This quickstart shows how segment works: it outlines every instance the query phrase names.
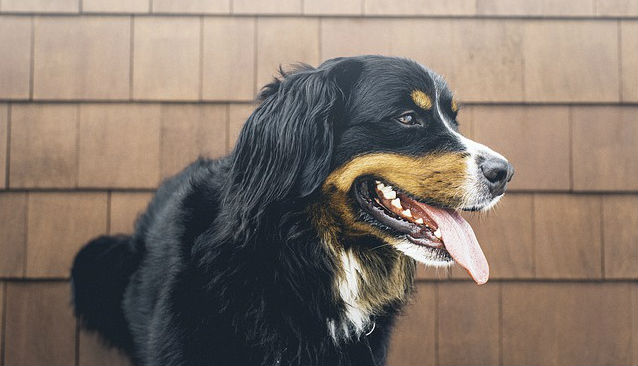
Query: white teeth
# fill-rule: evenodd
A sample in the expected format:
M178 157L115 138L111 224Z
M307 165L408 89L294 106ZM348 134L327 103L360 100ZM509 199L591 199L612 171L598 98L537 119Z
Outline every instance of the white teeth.
M402 212L402 215L406 217L412 217L410 209L406 209L406 210Z
M387 187L386 188L381 190L385 199L395 199L396 197L396 192L391 189L392 188Z
M400 198L396 198L391 201L392 206L393 206L399 209L402 209Z
M377 183L376 188L380 191L382 192L384 198L387 199L395 199L396 197L396 193L392 188L391 186L386 186L382 183L379 181L374 181Z
M440 229L436 229L438 230L434 231L434 233L433 233L435 237L438 237L436 238L441 239L442 237Z
M424 222L422 218L419 218L414 221L418 224L424 224Z

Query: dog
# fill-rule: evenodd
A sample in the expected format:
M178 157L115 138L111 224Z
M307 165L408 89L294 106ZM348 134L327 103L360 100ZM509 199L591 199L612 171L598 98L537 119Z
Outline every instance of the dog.
M409 59L369 55L328 60L316 68L304 64L281 75L261 90L258 106L245 123L232 153L216 160L200 158L177 175L164 181L138 221L133 235L103 236L88 243L76 256L71 272L74 311L84 328L99 332L108 343L125 351L137 365L228 365L233 364L316 365L384 365L393 321L412 293L416 262L443 268L457 261L480 285L488 280L489 266L472 230L458 212L490 209L503 195L514 170L503 156L460 135L456 118L459 106L442 77Z

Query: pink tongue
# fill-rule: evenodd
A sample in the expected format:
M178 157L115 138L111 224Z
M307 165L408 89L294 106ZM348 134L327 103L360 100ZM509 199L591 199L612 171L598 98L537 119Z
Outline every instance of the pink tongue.
M489 277L489 266L484 254L481 249L474 233L470 225L458 212L451 210L437 208L427 205L419 204L438 225L442 235L442 239L446 249L458 264L464 267L477 284L481 285L487 282Z

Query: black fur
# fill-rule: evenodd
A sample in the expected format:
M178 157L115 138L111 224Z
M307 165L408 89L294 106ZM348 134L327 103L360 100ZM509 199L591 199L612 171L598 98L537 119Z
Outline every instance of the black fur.
M333 285L338 264L321 242L307 209L318 199L321 184L332 170L358 154L373 151L394 151L407 154L420 154L433 150L460 150L459 142L429 114L419 117L430 126L422 131L389 121L413 103L406 97L413 88L429 90L442 81L414 62L402 59L373 56L329 60L316 69L305 65L266 86L260 95L261 104L247 120L235 148L229 156L216 160L200 159L161 185L145 213L139 218L132 237L100 237L83 248L76 258L72 272L75 312L87 328L99 331L110 343L127 351L137 363L150 365L259 364L384 364L392 321L401 304L390 304L375 320L376 328L371 335L333 341L325 321L339 317L345 305L334 297ZM376 238L363 238L346 245L380 245ZM452 98L446 88L441 98ZM445 110L453 121L455 113Z
M75 312L80 316L84 327L89 330L98 330L110 344L131 353L134 351L133 340L130 332L121 306L125 289L133 272L138 268L141 256L135 253L129 236L121 235L117 236L101 236L88 243L76 256L72 272Z

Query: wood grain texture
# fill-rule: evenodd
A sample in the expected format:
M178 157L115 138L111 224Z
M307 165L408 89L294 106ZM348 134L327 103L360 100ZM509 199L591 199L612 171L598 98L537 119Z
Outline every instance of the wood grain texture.
M4 294L6 286L6 281L0 281L0 314L5 314L5 310L4 305L5 303L4 298ZM5 324L4 319L0 324L0 339L5 340ZM4 349L4 340L0 344L0 354L3 355L5 354ZM3 356L0 360L0 365L5 365Z
M257 23L257 80L256 91L262 87L277 75L280 65L287 67L295 63L305 63L315 66L319 63L319 20L310 18L276 18L258 18ZM261 4L268 1L260 1Z
M573 189L579 191L638 191L638 110L634 107L600 106L602 107L572 107L572 144L573 174Z
M631 0L595 0L594 6L596 15L602 16L619 17L631 17L635 18L638 17L638 2Z
M128 234L133 233L134 229L134 225L139 215L145 211L153 196L152 192L112 192L110 198L110 209L109 213L110 217L109 234L119 234L123 233Z
M142 17L134 20L133 99L152 100L198 100L200 96L200 19L196 17Z
M320 35L321 57L323 61L337 57L342 57L371 54L391 55L391 49L394 21L386 19L342 18L321 18ZM397 43L402 40L396 39Z
M9 107L5 104L0 104L0 189L4 189L6 187L7 175L8 149L9 138L8 123L8 113Z
M477 106L473 108L474 120L474 139L505 156L515 168L515 174L512 181L508 185L508 190L570 190L570 142L569 111L568 107L537 106L503 106L497 107Z
M0 277L22 277L24 274L24 268L26 252L26 242L27 202L26 193L22 192L2 192L0 195L0 234L0 273Z
M203 72L202 77L203 99L208 100L243 100L252 101L255 96L255 57L256 47L255 42L256 22L255 18L246 17L236 18L206 17L203 24ZM228 72L231 70L242 70L239 72Z
M363 0L323 0L321 1L303 1L303 13L309 15L360 15L363 11Z
M608 40L618 40L618 26L611 22L561 20L561 21L534 20L525 22L523 42L525 102L619 102L618 42Z
M503 283L503 365L534 365L605 365L636 364L638 360L637 338L638 330L638 314L636 310L638 298L638 288L635 283L533 283Z
M160 168L162 177L167 177L179 172L199 157L216 158L223 156L227 150L227 131L228 127L227 107L222 105L161 105L161 143Z
M3 56L0 59L0 89L0 98L15 99L27 99L29 95L30 69L31 57L31 40L32 38L31 19L24 17L1 16L0 19L0 52Z
M322 19L321 36L322 59L361 54L378 54L410 58L433 70L445 78L453 90L458 90L460 99L474 102L499 100L516 101L523 101L522 46L522 22L466 19L459 20L443 19ZM454 57L450 57L449 49L454 49Z
M523 29L520 23L511 21L479 20L469 19L461 22L452 22L449 36L444 36L445 28L437 32L436 37L442 37L448 43L441 45L442 49L438 51L438 65L434 70L443 69L445 63L451 63L453 68L452 72L446 76L452 90L459 90L458 98L465 101L484 102L494 100L523 101ZM450 47L456 49L454 57L450 57L449 53L444 50ZM429 57L423 57L418 59L428 66ZM427 49L423 47L415 49L420 51ZM397 53L408 53L407 49ZM421 42L425 42L427 38L422 38Z
M592 16L594 13L594 0L537 0L533 1L525 0L477 0L477 13L483 15L512 16L550 16L573 17Z
M438 15L444 15L448 16L457 15L472 15L476 13L476 1L455 0L447 1L425 0L412 0L396 2L397 1L373 0L366 0L364 11L366 15L389 15L393 16Z
M236 14L300 14L302 7L302 0L262 0L258 1L248 0L233 0L232 12Z
M536 277L541 278L568 279L600 279L602 275L601 213L602 208L601 197L596 195L560 194L534 194L534 228Z
M231 0L153 0L153 13L162 13L185 14L189 13L198 14L226 14L230 12L230 6Z
M35 43L34 47L33 92L34 99L54 100L101 99L129 99L130 65L130 19L125 17L101 17L37 17L34 21Z
M435 337L436 297L435 292L436 284L428 283L417 283L417 292L411 304L404 309L404 314L399 317L393 331L387 362L388 365L435 365Z
M638 279L638 196L633 195L609 195L603 196L603 231L604 261L604 274L605 278L613 278Z
M153 188L159 183L160 165L160 106L153 104L132 104L128 105L110 104L82 104L80 108L79 155L79 186L106 188L114 187L125 188Z
M1 4L1 10L6 12L27 13L79 13L79 2L76 0L3 0Z
M438 352L440 365L496 365L499 361L499 298L499 283L478 286L471 282L449 282L439 284L438 312L439 316L438 331Z
M365 54L380 54L411 58L444 76L460 102L469 102L460 113L461 132L508 157L517 171L502 202L490 213L464 215L474 229L490 264L491 279L485 288L474 285L464 270L417 267L417 296L399 320L392 342L388 364L510 364L515 365L638 364L638 21L638 0L411 0L400 2L369 0L44 0L0 0L0 311L6 324L0 323L0 365L29 364L129 364L119 353L103 347L94 335L75 331L75 320L70 316L68 284L53 279L67 279L72 259L80 245L102 233L131 233L137 214L144 210L161 178L176 173L201 154L216 157L230 152L248 115L255 109L254 95L276 72L278 66L304 61L314 66L327 58Z
M236 143L242 128L245 122L255 108L255 106L250 104L229 104L229 127L228 150L232 151Z
M458 110L456 120L459 125L459 132L464 136L470 139L475 139L474 134L474 114L475 106L467 105Z
M466 216L473 229L490 265L490 280L505 279L534 278L534 265L533 196L529 194L520 194L508 193L491 212L483 213L466 214ZM451 271L451 278L469 279L467 272L456 264Z
M107 212L107 198L105 193L86 193L82 192L62 193L50 193L35 192L29 193L28 202L27 227L27 251L26 276L30 278L68 278L73 260L78 250L91 239L106 232Z
M14 188L71 188L77 185L77 107L73 105L59 104L17 104L11 106L11 113L9 187Z
M71 365L75 363L75 341L76 323L70 307L70 288L67 282L6 282L6 302L5 347L4 362L8 365Z
M620 28L621 50L621 80L622 86L621 93L623 102L638 103L638 22L634 21L623 21ZM638 2L633 2L638 8Z
M125 13L127 14L132 13L149 13L149 0L82 0L82 13ZM158 1L154 1L155 4Z

